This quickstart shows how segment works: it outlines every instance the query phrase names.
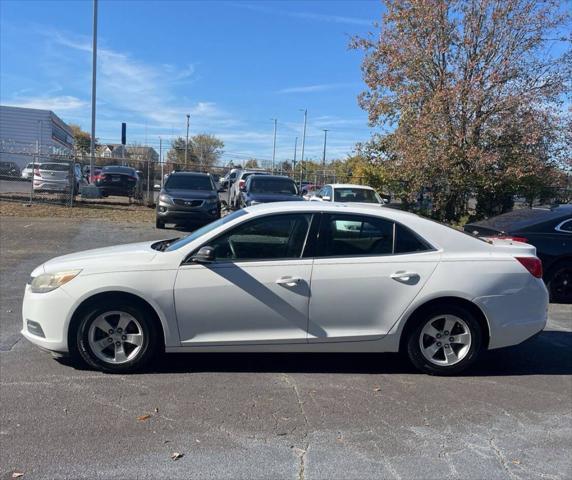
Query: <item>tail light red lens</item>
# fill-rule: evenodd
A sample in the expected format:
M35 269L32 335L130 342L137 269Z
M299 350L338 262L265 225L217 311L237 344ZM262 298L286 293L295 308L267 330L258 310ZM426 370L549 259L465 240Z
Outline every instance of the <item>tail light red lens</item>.
M239 188L240 190L244 190L245 189L245 185L246 181L244 180L240 180L239 183Z
M537 278L542 278L543 272L542 263L540 259L536 257L515 257L516 260L528 270L530 274Z
M524 237L512 236L502 236L501 238L503 239L517 242L528 243L528 239Z
M40 176L40 170L37 166L35 169L34 167L34 175L39 176Z

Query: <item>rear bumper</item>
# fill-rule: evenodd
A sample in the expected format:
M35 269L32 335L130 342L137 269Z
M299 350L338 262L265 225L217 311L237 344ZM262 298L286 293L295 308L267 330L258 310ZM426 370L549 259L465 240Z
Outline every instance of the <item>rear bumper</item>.
M514 293L505 295L494 295L475 298L473 302L481 308L488 320L490 332L489 350L519 344L543 330L546 325L548 317L548 293L542 280L531 277L531 281L525 287Z
M42 191L65 192L69 192L71 189L70 183L68 182L46 181L33 179L33 191Z
M112 195L119 196L132 196L135 192L135 187L122 186L96 185L102 194Z

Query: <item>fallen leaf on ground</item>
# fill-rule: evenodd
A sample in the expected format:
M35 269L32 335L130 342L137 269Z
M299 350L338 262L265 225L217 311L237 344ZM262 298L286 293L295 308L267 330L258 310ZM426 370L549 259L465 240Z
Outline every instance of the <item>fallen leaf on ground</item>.
M512 460L512 463L518 465L521 463L519 460Z
M18 478L23 476L25 474L22 472L18 472L16 471L12 473L12 478Z
M183 453L177 452L173 452L171 455L171 459L175 461L183 457L184 455Z
M377 386L375 387L374 387L373 391L376 392L381 391L381 387Z
M152 417L151 416L150 414L143 414L145 415L138 416L137 419L139 421L145 421Z
M159 408L157 407L155 407L154 411L156 412L154 413L159 413Z

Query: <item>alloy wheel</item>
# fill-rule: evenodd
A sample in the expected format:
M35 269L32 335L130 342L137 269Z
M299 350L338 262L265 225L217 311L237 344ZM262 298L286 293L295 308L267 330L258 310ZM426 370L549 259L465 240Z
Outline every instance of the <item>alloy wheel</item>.
M443 366L449 366L457 364L465 358L471 348L472 338L471 332L466 322L459 317L449 314L432 317L427 321L420 333L419 338L419 344L420 350L424 358L434 365Z
M88 340L89 346L94 355L100 360L106 363L116 365L128 362L137 356L141 350L144 340L143 329L137 319L127 312L119 311L108 311L97 316L90 325L88 333Z

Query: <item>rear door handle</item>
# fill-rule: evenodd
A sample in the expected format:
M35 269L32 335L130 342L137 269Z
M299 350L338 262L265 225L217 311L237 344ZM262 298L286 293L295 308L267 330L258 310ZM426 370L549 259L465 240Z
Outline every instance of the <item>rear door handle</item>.
M293 287L297 285L302 279L298 277L287 276L283 276L283 277L278 278L275 283L279 285L285 285L283 286Z
M418 274L414 272L398 271L390 275L390 279L391 278L397 281L407 282L412 280L416 280L419 279L419 274Z

